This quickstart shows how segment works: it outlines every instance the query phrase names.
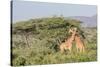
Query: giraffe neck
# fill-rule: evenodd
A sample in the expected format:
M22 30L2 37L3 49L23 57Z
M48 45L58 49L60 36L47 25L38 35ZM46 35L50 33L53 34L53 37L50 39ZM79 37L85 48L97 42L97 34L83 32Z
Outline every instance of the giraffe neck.
M76 32L77 31L73 32L71 37L72 41L73 41L75 37Z

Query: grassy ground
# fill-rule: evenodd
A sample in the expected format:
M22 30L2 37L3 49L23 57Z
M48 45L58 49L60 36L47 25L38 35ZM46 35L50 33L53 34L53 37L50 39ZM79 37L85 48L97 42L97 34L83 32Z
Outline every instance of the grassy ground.
M94 44L89 44L85 47L87 47L85 52L83 53L78 53L75 51L76 49L73 50L72 53L67 52L63 53L63 54L58 51L59 52L53 52L50 50L46 50L44 51L41 47L40 50L36 50L35 52L35 48L28 48L22 49L24 48L14 49L13 52L13 58L12 62L14 66L17 65L35 65L39 64L37 65L46 64L55 64L68 63L83 62L96 61L97 59L97 53L96 49L98 49L95 47L98 47Z

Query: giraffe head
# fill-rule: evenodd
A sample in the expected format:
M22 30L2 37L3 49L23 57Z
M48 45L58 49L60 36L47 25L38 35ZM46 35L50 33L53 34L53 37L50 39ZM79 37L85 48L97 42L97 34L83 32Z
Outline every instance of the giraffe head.
M77 28L75 27L71 27L73 28L70 28L68 32L69 34L77 31Z

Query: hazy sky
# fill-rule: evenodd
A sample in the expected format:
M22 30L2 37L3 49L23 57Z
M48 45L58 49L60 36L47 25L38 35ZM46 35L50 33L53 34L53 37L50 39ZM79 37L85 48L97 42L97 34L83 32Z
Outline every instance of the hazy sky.
M58 16L63 15L64 17L73 16L92 16L96 14L97 14L97 7L93 5L81 5L67 4L52 3L35 2L31 1L13 1L13 21L27 20L33 18L46 17L56 15Z

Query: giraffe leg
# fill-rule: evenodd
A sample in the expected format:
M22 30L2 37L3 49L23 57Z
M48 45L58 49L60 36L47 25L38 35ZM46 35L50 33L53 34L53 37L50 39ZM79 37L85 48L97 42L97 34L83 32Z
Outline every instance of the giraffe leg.
M64 49L62 45L60 47L60 52L63 53L64 51Z
M83 46L82 51L83 53L85 50Z
M78 46L77 48L77 54L79 51Z
M82 53L82 48L80 48L80 53Z
M69 50L69 53L73 52L71 51L71 47L67 50Z

